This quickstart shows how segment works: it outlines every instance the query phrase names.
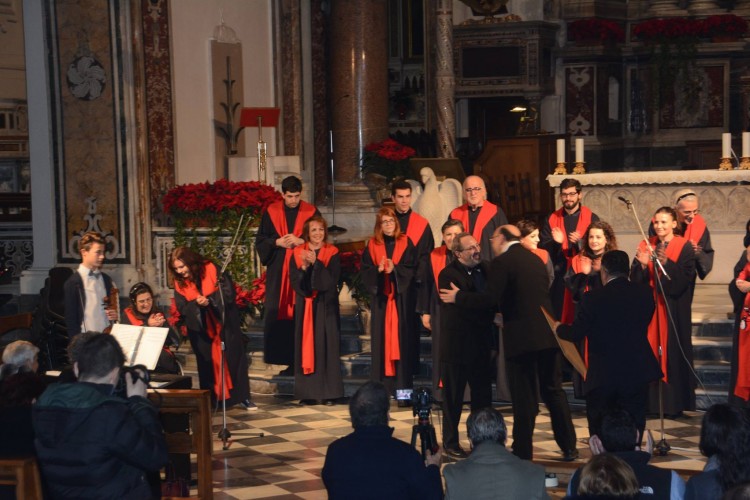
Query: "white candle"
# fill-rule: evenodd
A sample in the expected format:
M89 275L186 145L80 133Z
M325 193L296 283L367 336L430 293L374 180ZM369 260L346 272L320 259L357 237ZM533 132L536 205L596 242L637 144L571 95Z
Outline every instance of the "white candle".
M557 163L564 163L565 161L565 140L563 139L557 139L556 143L557 149Z
M731 158L731 133L722 133L722 158Z
M742 157L750 157L750 132L743 132L742 135Z
M584 162L584 138L576 138L575 143L575 159L576 163L580 163Z

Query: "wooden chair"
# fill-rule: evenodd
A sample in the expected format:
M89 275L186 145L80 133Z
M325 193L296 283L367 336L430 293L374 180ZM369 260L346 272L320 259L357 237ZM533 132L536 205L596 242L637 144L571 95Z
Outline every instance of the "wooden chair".
M43 498L40 476L35 458L31 457L17 458L0 459L0 485L5 485L16 486L16 500L39 500Z
M149 398L159 410L160 414L188 414L190 419L190 432L166 432L168 453L197 454L198 499L213 499L212 478L212 442L210 394L208 390L165 389L149 390Z

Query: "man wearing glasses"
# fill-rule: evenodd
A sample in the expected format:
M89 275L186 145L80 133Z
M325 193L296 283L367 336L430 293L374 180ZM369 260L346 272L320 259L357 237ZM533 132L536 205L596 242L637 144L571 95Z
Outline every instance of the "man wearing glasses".
M711 271L713 266L714 250L711 245L710 234L704 218L699 213L699 199L696 193L691 189L684 189L677 193L674 207L678 217L678 221L684 237L693 245L697 274L703 281ZM694 292L695 282L691 286L691 301Z
M465 179L463 185L466 203L454 209L448 218L460 220L468 233L472 235L481 247L481 256L483 260L488 261L492 259L490 244L490 238L496 228L508 223L507 217L501 208L487 200L487 193L484 181L480 177L472 175Z
M562 315L565 291L564 276L574 256L578 254L583 244L582 237L590 224L599 220L598 216L589 209L581 204L582 196L582 187L579 181L568 177L562 181L559 187L562 207L554 212L545 220L541 230L539 247L548 251L552 259L555 276L550 291L554 314L559 319Z
M441 303L440 371L443 384L443 446L445 454L454 459L467 458L467 453L460 447L458 430L466 383L470 385L471 409L475 411L490 406L492 402L491 386L492 366L492 352L496 351L493 321L496 299L487 293L488 279L488 262L482 258L480 245L471 233L461 232L454 238L452 248L455 259L440 272L438 279Z

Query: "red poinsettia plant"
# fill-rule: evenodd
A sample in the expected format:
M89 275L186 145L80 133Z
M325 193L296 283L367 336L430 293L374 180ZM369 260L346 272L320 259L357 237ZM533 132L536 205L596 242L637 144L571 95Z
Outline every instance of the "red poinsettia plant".
M388 138L383 141L369 144L365 148L361 167L364 174L373 173L381 175L386 178L386 182L390 182L395 178L400 177L405 178L409 176L410 171L408 159L416 155L414 148L403 145L392 139Z
M247 297L248 303L253 309L251 314L261 317L263 313L266 294L266 272L263 272L259 277L254 279L251 281L250 290Z
M617 23L608 19L592 18L581 19L571 22L568 26L568 35L570 40L578 42L591 42L596 41L604 43L608 42L621 43L625 41L625 33L622 27Z
M743 18L739 16L731 14L724 14L722 15L713 15L706 18L702 22L703 36L710 37L741 37L747 33L748 29L748 22Z
M162 200L165 213L178 218L189 218L198 219L222 213L231 212L237 214L244 213L252 217L259 217L270 204L281 199L281 194L271 186L257 181L237 182L220 179L213 183L202 183L178 185L168 191L164 196Z
M344 252L339 253L341 270L339 284L339 289L345 282L350 290L353 299L358 303L365 307L369 307L370 296L367 291L361 275L361 267L362 257L364 249Z

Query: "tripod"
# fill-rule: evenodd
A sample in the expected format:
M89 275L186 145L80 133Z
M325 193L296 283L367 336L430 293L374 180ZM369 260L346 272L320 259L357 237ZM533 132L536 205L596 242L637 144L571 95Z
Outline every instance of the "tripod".
M655 281L657 285L654 291L654 297L657 309L655 312L657 324L657 332L661 332L660 316L658 313L660 294L662 299L666 302L667 298L662 283L662 273L668 280L672 280L657 257L654 249L651 245L648 238L645 233L631 201L622 197L618 197L622 202L626 203L627 207L632 213L650 255L654 268ZM660 378L658 382L658 398L660 425L660 434L661 438L654 448L655 453L661 456L666 456L672 448L665 439L664 416L664 379ZM661 335L657 334L658 347L657 345L659 365L662 366L664 347L661 342Z
M219 331L221 344L220 353L220 363L221 393L220 393L222 413L222 427L218 433L218 437L222 440L222 450L228 450L230 445L231 432L227 429L226 412L226 392L225 388L226 366L226 335L224 327L226 323L226 307L224 293L221 284L225 277L225 273L228 266L231 262L240 240L245 232L247 225L243 225L245 213L244 212L241 216L224 262L218 274L217 279L216 287L219 293L221 304L221 323ZM264 437L264 432L251 434L255 437Z
M435 429L430 420L429 409L427 414L420 412L418 416L418 423L413 426L411 440L411 446L414 447L416 443L417 434L420 439L421 454L423 459L426 459L426 451L429 449L433 454L437 452L439 448L436 437Z

